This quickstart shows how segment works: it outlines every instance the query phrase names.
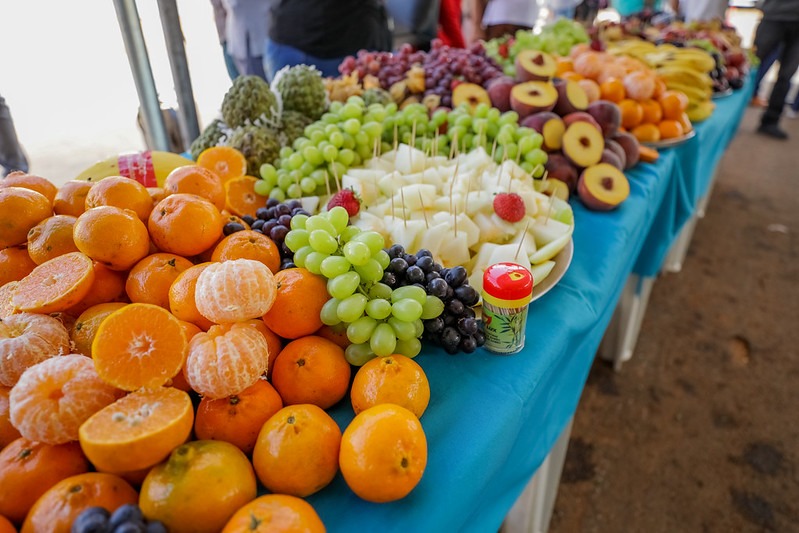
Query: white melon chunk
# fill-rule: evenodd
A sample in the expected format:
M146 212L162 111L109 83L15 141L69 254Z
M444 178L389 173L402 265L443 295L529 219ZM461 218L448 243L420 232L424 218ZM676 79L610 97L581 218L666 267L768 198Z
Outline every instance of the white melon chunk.
M367 211L360 211L353 221L352 224L364 231L375 231L381 234L385 237L389 235L384 222L383 218Z
M445 239L451 237L451 227L446 223L439 223L428 228L430 229L425 228L418 241L418 246L412 250L426 249L429 250L437 261L441 259L440 254L440 249Z
M540 215L535 219L535 223L530 225L530 232L534 235L537 246L541 247L567 234L571 234L573 227L553 219L547 219L545 215Z
M303 209L312 214L318 213L320 202L320 196L307 196L300 198L300 201Z
M396 169L403 174L407 174L424 171L425 153L404 143L398 146L397 150L395 166Z
M392 243L403 245L407 250L416 250L419 248L418 243L426 228L424 221L418 220L404 220L400 218L386 217L384 223Z
M568 243L571 238L571 232L564 235L540 248L533 254L529 258L530 263L534 264L538 264L551 259L561 251Z
M358 179L349 174L345 174L341 179L342 187L346 189L352 189L361 199L364 204L369 205L376 201L378 198L380 193L376 183L371 181Z
M466 265L470 259L470 253L467 238L467 233L459 231L457 236L452 233L448 233L445 239L441 244L439 251L441 262L445 267L452 267L460 265Z
M556 264L554 261L549 260L543 262L536 265L532 265L531 269L531 273L533 277L534 287L538 285L551 273L553 269Z
M416 184L406 185L402 187L394 194L393 199L396 206L402 206L411 211L415 211L430 207L434 204L437 194L435 186L428 184Z

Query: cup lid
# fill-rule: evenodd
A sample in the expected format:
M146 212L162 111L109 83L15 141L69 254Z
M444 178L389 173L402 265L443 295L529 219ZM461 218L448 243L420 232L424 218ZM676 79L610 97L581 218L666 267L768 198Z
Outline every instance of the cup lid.
M483 299L492 304L502 307L521 307L531 302L534 282L531 272L521 265L509 262L502 262L488 266L483 275Z

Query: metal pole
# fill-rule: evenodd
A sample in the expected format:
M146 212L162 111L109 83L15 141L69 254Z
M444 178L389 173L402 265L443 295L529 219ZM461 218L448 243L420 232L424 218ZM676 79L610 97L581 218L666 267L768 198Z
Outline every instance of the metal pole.
M181 131L184 143L184 149L187 151L192 141L197 138L200 134L196 108L184 45L184 37L181 26L176 1L172 0L158 0L159 11L170 62L173 80L178 100Z
M114 5L134 79L141 106L146 136L151 149L170 151L170 145L167 130L161 113L159 100L150 64L135 0L114 0Z

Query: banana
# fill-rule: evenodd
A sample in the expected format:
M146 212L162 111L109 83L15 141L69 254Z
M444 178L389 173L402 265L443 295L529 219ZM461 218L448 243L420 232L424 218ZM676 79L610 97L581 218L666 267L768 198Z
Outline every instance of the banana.
M715 103L709 100L701 102L694 105L690 105L686 111L686 113L692 123L700 122L710 117L715 108Z
M674 83L666 81L666 85L668 89L682 92L686 95L691 103L698 103L710 100L712 94L712 90L706 90L680 83Z
M701 88L712 88L712 80L707 74L686 68L682 68L675 66L662 67L655 69L655 73L666 80L671 80L688 85L696 85Z
M122 153L91 165L74 178L75 180L97 181L105 177L119 175L134 179L147 187L162 187L165 180L169 173L177 167L194 164L193 161L175 153L160 151L142 151Z

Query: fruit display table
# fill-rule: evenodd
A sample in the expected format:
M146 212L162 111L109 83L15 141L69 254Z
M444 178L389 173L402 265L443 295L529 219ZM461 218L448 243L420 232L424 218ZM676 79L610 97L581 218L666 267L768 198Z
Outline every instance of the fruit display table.
M640 328L654 281L661 270L679 272L697 221L702 216L711 191L718 164L737 130L754 88L754 77L750 78L744 88L725 98L716 101L717 108L712 117L696 126L696 136L679 146L662 151L656 167L661 174L668 175L668 189L662 199L654 222L627 283L602 348L603 357L614 362L616 369L632 357ZM628 172L632 180L643 169L639 167Z

